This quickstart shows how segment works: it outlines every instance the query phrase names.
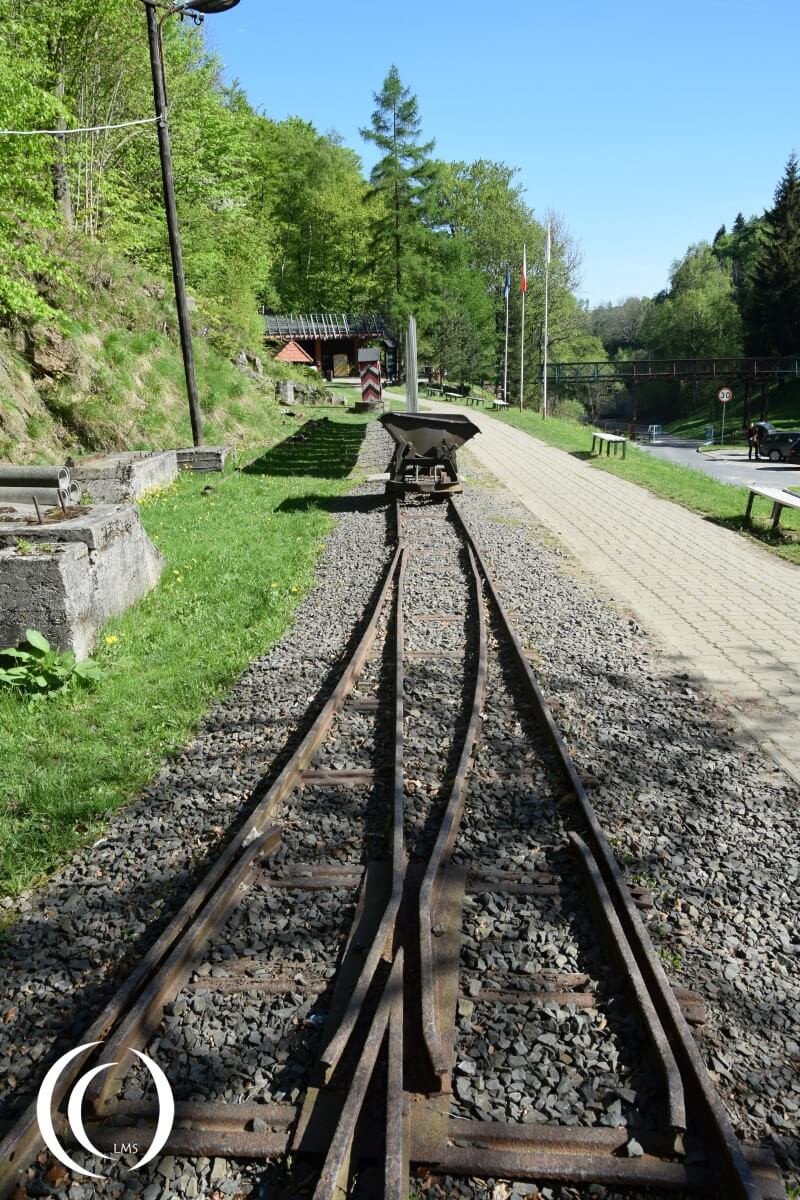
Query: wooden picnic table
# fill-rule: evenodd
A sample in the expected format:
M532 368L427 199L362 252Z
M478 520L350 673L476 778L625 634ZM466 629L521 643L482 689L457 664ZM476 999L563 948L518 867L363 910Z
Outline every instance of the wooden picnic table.
M775 529L778 525L783 508L791 508L800 510L800 496L777 488L764 487L752 483L748 487L749 494L745 514L745 519L750 521L753 502L756 495L771 501L773 505L772 514L772 528Z
M592 436L593 436L591 454L595 453L596 444L600 442L600 448L599 453L602 453L602 447L605 442L606 448L606 456L610 454L611 447L613 444L615 457L616 457L618 446L622 446L622 456L624 460L626 456L627 437L593 431Z

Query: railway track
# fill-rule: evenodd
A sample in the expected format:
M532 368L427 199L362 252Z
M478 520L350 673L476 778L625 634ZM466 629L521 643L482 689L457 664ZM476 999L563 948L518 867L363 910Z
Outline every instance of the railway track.
M690 1026L703 1020L702 998L670 986L640 916L649 896L628 889L531 668L492 583L490 569L456 502L397 504L397 547L353 655L313 726L249 819L80 1041L86 1047L59 1076L53 1099L56 1133L71 1145L64 1107L73 1082L96 1069L86 1092L84 1127L92 1146L110 1155L109 1179L129 1179L116 1147L151 1142L158 1116L131 1051L147 1051L165 1070L176 1098L175 1122L162 1153L190 1160L218 1158L270 1162L271 1196L403 1198L416 1174L431 1195L452 1195L456 1179L500 1179L766 1200L786 1196L778 1171L767 1152L739 1144L698 1052ZM46 1167L33 1104L0 1143L0 1196L23 1195L30 1164ZM93 1157L71 1149L77 1163L92 1171Z

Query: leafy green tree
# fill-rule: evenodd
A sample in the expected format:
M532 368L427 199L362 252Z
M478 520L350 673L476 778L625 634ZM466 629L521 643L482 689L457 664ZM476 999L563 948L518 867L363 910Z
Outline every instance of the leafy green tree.
M44 137L7 137L0 138L0 316L45 317L51 310L32 281L36 274L46 274L58 268L39 232L45 227L53 228L57 224L52 197L52 168L54 148L51 139ZM44 28L24 19L17 6L5 0L0 5L0 109L5 127L22 130L54 127L59 117L59 102L41 84L47 59L47 41Z
M773 207L766 213L764 223L764 246L755 271L751 317L750 348L756 354L791 354L800 351L800 181L797 158L794 152L789 158L783 176L776 189Z
M435 177L435 169L430 157L435 142L420 142L421 124L416 97L402 84L397 67L392 65L380 91L374 97L376 106L371 119L371 127L360 129L361 136L376 147L381 154L370 174L371 196L379 202L373 222L373 245L379 293L392 315L400 319L419 306L431 285L430 261L425 259L432 232L430 225Z
M690 247L682 260L672 265L670 290L662 297L657 298L648 311L642 330L642 340L655 357L675 357L698 358L716 356L733 356L741 353L743 330L733 288L730 263L720 262L706 242Z
M617 304L599 305L588 314L588 326L591 333L601 339L605 350L612 357L630 358L642 351L642 329L651 301L645 297L630 296Z
M494 372L494 316L492 300L480 275L469 268L466 241L460 237L447 238L440 250L443 260L440 270L441 285L438 295L438 311L429 334L424 334L421 343L424 352L451 381L460 383L479 382L492 377Z
M359 309L365 306L372 282L368 251L372 206L366 202L367 190L358 156L330 135L320 135L312 125L297 118L277 123L265 119L259 133L260 148L257 168L265 233L273 237L272 266L262 291L265 302L287 310Z

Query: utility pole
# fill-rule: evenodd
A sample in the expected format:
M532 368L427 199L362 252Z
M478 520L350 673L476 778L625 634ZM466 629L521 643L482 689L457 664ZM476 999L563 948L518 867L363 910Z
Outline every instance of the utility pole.
M187 296L178 219L174 190L174 182L167 114L166 89L160 30L154 0L143 0L146 10L155 106L156 110L164 199L169 236L175 294L193 441L195 446L202 444L203 436L193 351L191 322Z
M520 411L522 411L524 406L524 367L525 335L525 301L527 289L527 278L526 245L523 243L523 261L521 279L521 296L522 302L521 325L520 379L520 388L519 403Z
M542 416L545 420L548 416L547 376L548 358L548 326L549 304L549 271L551 255L551 225L548 220L545 248L545 292L544 315L543 348L543 393Z

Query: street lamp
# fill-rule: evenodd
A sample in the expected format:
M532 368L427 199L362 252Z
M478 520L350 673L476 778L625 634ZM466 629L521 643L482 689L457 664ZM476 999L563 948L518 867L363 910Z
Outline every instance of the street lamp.
M187 297L176 203L167 112L166 88L161 33L162 26L167 17L176 13L188 16L200 24L205 15L226 11L238 4L239 0L195 0L189 3L173 5L163 3L158 0L142 0L146 10L155 106L157 121L163 188L172 262L175 293L193 440L195 446L201 445L203 439L201 418L194 363L191 324ZM159 18L157 10L163 13Z

